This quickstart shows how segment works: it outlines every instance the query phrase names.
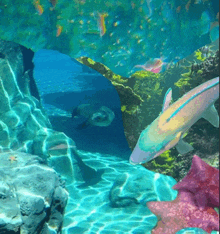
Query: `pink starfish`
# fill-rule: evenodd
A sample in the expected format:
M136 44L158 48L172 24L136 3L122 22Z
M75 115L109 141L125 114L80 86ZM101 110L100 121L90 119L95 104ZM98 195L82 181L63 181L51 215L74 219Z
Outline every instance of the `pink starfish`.
M219 170L211 166L205 162L196 155L193 156L191 168L188 173L180 182L173 186L173 189L177 189L179 192L182 191L188 191L192 193L193 193L195 201L197 206L203 208L207 206L212 208L219 207Z
M176 199L172 201L166 202L148 202L147 205L150 210L157 216L162 219L158 223L156 228L150 233L155 234L174 234L178 231L185 228L190 227L195 227L204 229L206 232L210 233L214 230L219 230L219 218L217 213L214 209L209 207L201 208L197 207L193 202L193 195L189 192L180 191Z

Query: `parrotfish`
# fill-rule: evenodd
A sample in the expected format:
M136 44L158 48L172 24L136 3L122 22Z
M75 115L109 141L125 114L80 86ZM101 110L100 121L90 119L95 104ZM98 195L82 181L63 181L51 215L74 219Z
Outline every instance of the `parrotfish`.
M141 164L149 161L155 158L165 151L175 146L179 153L184 154L194 149L193 147L182 139L187 130L201 118L204 118L214 126L219 128L219 119L217 111L214 106L215 101L219 98L219 76L198 86L187 93L171 105L170 104L172 97L172 90L170 87L165 95L163 105L162 111L158 117L141 133L137 143L130 157L130 164Z

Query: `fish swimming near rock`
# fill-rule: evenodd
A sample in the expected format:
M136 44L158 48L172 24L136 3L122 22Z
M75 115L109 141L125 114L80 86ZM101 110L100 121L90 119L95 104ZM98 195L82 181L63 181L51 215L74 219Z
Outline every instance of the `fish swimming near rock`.
M76 128L81 129L85 128L89 126L93 126L106 127L110 125L115 117L115 115L113 111L107 107L105 106L101 106L89 104L81 104L73 110L72 114L72 118L78 118L81 116L82 116L86 119Z
M137 143L130 157L130 162L132 165L145 163L155 158L165 151L175 146L180 154L184 154L194 149L193 147L182 139L186 131L196 122L201 118L204 118L214 126L219 128L219 119L217 111L214 106L215 101L219 98L219 77L217 77L204 83L193 89L187 93L171 105L170 104L172 97L172 89L170 88L165 95L161 114L141 133Z

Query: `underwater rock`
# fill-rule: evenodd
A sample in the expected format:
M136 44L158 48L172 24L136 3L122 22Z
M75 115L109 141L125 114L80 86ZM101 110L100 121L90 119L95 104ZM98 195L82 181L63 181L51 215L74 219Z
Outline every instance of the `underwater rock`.
M64 183L53 169L49 168L41 158L35 155L28 154L15 151L0 153L1 162L0 167L0 211L1 215L0 220L0 232L5 233L18 233L16 232L34 234L38 233L43 234L49 233L53 234L60 233L62 227L64 211L68 198L68 193L65 188Z
M24 72L23 63L23 59L21 49L18 44L0 40L0 52L3 56L0 56L0 95L2 102L0 104L0 150L1 152L14 150L26 152L40 156L43 159L47 161L48 165L52 167L65 178L68 183L70 183L77 179L83 181L82 176L78 172L80 169L74 156L76 153L76 147L63 150L50 152L49 149L53 146L63 143L70 146L75 144L72 139L68 138L64 133L54 131L48 118L39 100L35 98L30 90L29 75L28 71Z
M196 51L190 56L186 58L184 63L180 63L178 67L172 68L163 73L167 73L166 80L167 80L168 75L176 76L176 74L182 77L173 84L175 85L174 89L179 95L183 95L191 89L215 77L219 75L219 40L210 44L205 47L211 48L207 56L202 60L201 59L203 48L201 48ZM190 167L193 154L197 154L200 157L210 165L214 167L218 168L219 162L219 134L214 127L209 124L206 120L202 118L191 127L188 132L185 139L192 144L195 150L192 155L190 152L184 156L176 155L176 161L174 165L174 171L176 175L175 179L178 181L182 179L187 173ZM215 107L219 115L219 102L215 102Z
M170 186L176 184L176 181L171 177L163 175L163 176L159 174L145 169L140 166L136 166L130 174L124 173L117 177L110 191L110 198L111 206L116 207L124 207L129 206L133 204L146 204L147 201L160 200L167 201L171 200L175 198L177 194L174 190L170 190ZM167 183L169 185L167 188ZM156 191L154 190L156 186Z
M139 106L143 101L139 95L133 91L132 87L131 86L132 81L129 79L116 74L103 64L95 61L90 58L86 57L81 57L76 60L83 64L97 71L109 80L114 86L117 91L120 98L121 104L121 106L126 106L127 111L129 111L135 107Z
M156 74L152 72L146 71L140 71L133 74L130 78L126 78L118 75L113 72L106 66L87 57L82 57L76 60L94 69L111 81L118 93L120 98L122 115L124 130L125 135L130 148L132 149L134 148L139 136L139 134L144 127L149 124L151 119L152 119L156 112L157 109L159 113L159 108L161 108L160 99L162 103L162 93L164 84L160 74ZM147 115L150 118L142 118ZM151 88L154 87L154 89Z

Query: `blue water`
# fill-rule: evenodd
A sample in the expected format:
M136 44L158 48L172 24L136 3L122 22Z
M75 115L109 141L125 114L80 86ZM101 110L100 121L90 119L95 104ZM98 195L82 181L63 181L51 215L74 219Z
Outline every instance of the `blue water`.
M95 71L56 51L46 50L41 50L34 54L34 76L39 91L42 104L55 130L63 132L75 141L80 157L86 165L98 171L102 171L101 176L97 182L90 186L78 181L68 184L67 188L69 192L69 199L65 214L63 230L63 234L117 234L121 233L136 234L150 234L152 229L157 225L157 217L146 207L146 202L151 201L169 201L175 199L177 195L177 191L171 188L177 182L171 177L149 171L140 166L133 166L129 164L128 159L131 153L124 135L120 101L117 92L109 81L104 77ZM79 105L85 103L100 104L111 108L114 112L116 117L109 127L98 127L94 126L83 129L77 129L77 120L72 121L71 116L72 110ZM113 185L118 187L117 197L129 197L137 200L139 204L126 207L113 208L109 202L109 194ZM201 229L195 228L186 228L176 233L179 234L208 234Z
M176 62L190 54L197 49L215 40L219 37L218 26L211 30L211 23L217 20L216 16L219 6L219 0L214 0L209 1L203 0L172 0L168 1L158 0L143 0L139 1L125 0L109 0L105 1L81 0L65 1L67 0L58 0L53 11L50 1L45 0L41 0L40 4L42 4L44 10L42 14L39 14L34 6L33 1L27 0L22 2L22 7L16 7L16 4L20 4L17 0L12 4L8 4L9 0L1 0L0 11L1 17L0 30L2 39L14 41L32 49L35 52L42 48L53 49L69 55L74 58L82 56L87 56L98 62L102 63L109 67L112 71L123 76L128 77L137 70L136 65L144 64L150 59L161 58L166 62ZM57 36L57 29L58 25L62 28L62 32ZM101 18L103 14L107 15L102 23Z
M35 65L34 76L42 101L42 103L46 111L55 130L63 132L75 141L78 149L80 149L92 152L109 153L113 153L122 157L128 159L131 153L124 135L120 101L117 92L111 83L103 76L94 70L83 65L66 55L60 53L56 51L42 50L36 52L33 60ZM74 108L81 104L87 104L85 103L102 105L110 108L115 114L115 118L109 127L99 127L93 126L79 130L77 128L77 121L80 123L80 120L72 120L71 118L71 114Z

